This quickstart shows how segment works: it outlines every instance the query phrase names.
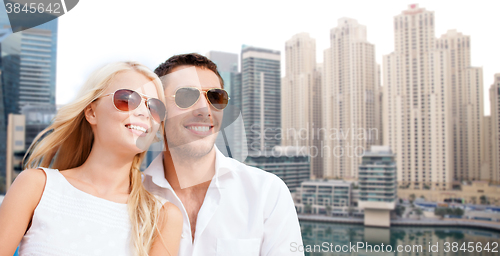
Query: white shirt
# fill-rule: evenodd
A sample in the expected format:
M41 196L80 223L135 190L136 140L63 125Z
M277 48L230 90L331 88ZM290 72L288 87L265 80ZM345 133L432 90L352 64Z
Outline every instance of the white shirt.
M186 211L182 203L164 176L163 153L158 156L144 172L144 185L149 191L166 199L177 206L183 212L183 228L179 251L179 256L208 256L215 255L219 256L228 255L248 256L259 255L265 256L272 255L304 255L303 252L292 252L292 244L302 244L301 232L294 204L290 193L284 182L275 175L247 165L225 156L214 146L216 151L215 168L215 174L212 179L197 218L194 242L193 244L190 222Z

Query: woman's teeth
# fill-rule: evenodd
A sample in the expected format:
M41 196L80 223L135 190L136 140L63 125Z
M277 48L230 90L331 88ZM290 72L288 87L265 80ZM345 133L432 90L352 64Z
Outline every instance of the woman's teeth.
M127 128L132 129L133 129L144 132L145 134L146 130L144 127L133 125L126 125Z

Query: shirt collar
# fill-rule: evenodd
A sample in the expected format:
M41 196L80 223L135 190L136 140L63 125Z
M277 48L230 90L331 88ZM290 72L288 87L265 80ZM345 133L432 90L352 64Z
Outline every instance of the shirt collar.
M172 189L172 188L168 181L166 180L164 170L164 166L163 162L164 154L162 150L159 154L151 163L146 169L143 173L147 176L150 176L153 182L154 183L159 186L165 188Z
M151 163L143 173L148 176L151 176L153 182L158 186L172 190L172 188L168 181L166 180L164 172L164 166L163 161L165 153L161 152ZM215 153L215 174L212 180L215 181L211 183L210 187L220 188L220 177L232 171L232 159L225 156L214 144Z

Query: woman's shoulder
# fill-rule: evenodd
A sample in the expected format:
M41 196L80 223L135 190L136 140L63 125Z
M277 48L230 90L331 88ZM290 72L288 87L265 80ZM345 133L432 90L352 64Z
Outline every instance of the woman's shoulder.
M161 214L164 220L175 221L180 221L182 224L182 218L183 220L182 213L178 207L172 203L168 201L164 202L161 203L163 203L161 211Z
M6 196L10 197L10 199L20 204L25 204L29 207L32 208L36 207L42 196L43 192L45 188L47 178L44 170L40 169L26 169L19 174L14 181L11 186Z
M46 182L47 177L46 176L46 171L45 171L41 169L38 168L34 169L27 169L21 172L16 178L14 182L20 185L27 186L35 186L35 188L39 187L42 191L44 187Z

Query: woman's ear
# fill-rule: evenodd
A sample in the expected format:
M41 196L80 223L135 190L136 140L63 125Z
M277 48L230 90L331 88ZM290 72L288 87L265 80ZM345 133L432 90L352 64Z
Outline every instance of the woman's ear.
M97 123L95 110L96 104L95 105L93 101L92 103L89 104L84 110L85 117L89 124L94 125Z

